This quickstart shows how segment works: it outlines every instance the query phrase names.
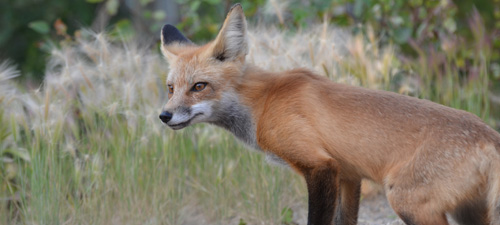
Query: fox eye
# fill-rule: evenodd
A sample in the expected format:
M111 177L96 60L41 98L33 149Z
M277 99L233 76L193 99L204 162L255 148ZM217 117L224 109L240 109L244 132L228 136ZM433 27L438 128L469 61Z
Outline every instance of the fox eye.
M173 85L168 85L168 92L171 94L173 94L174 90Z
M206 82L199 82L197 83L192 87L191 91L198 92L203 90L203 88L204 90L207 84Z

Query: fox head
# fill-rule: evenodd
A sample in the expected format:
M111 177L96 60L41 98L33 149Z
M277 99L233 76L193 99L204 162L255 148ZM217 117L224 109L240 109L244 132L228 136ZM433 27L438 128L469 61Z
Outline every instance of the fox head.
M205 122L211 122L215 123L223 118L222 109L227 108L228 100L235 97L235 88L245 69L245 58L248 51L247 40L247 27L245 17L241 5L237 4L231 8L217 37L213 41L201 46L194 44L172 25L166 25L162 28L161 35L162 44L161 49L170 66L170 70L166 82L168 89L168 101L159 117L166 124L171 128L177 130L196 123Z

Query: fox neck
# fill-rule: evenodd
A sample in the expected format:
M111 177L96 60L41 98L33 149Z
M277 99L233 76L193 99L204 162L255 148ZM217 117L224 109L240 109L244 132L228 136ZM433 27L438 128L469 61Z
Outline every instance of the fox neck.
M252 64L246 64L242 75L235 86L236 88L223 94L220 103L219 109L216 113L216 120L212 123L229 131L249 147L258 150L262 150L258 143L257 138L256 118L259 118L259 112L255 110L256 106L266 100L266 89L269 84L272 84L272 74Z
M267 97L267 90L273 83L273 79L277 77L276 74L265 71L253 65L248 65L244 71L242 78L234 91L223 94L220 104L220 109L216 113L216 120L211 123L221 127L229 131L241 141L252 149L266 152L266 161L275 165L288 166L288 164L282 159L270 151L259 146L257 139L257 123L256 118L259 118L262 113L261 110L257 110L259 105L265 104Z
M220 102L220 108L223 109L216 112L216 120L212 122L213 124L224 128L232 133L241 141L245 144L253 149L260 150L256 138L256 134L255 123L252 117L250 109L246 106L241 103L239 96L235 93L228 93L230 94L225 94Z

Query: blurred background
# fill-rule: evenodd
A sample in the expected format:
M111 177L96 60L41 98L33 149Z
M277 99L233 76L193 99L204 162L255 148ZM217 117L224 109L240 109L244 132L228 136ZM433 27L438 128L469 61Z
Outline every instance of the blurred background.
M61 40L73 37L83 29L90 29L97 32L105 31L110 32L118 38L127 39L135 38L150 44L158 40L160 27L166 23L174 24L195 42L211 40L216 34L228 10L236 1L224 0L82 0L75 1L54 0L3 0L0 10L1 19L0 42L0 59L10 59L19 65L23 77L38 80L42 80L48 54L53 46L58 45ZM353 0L319 0L305 1L301 0L279 1L279 0L240 1L251 24L271 23L284 29L302 29L326 19L333 25L350 29L355 33L362 32L368 27L374 30L379 45L394 44L401 49L402 57L414 58L421 51L445 52L471 42L478 38L484 39L484 45L491 49L491 60L496 63L492 75L499 76L498 61L500 56L499 25L500 16L498 0L464 0L460 1L444 0L425 1L421 0L387 0L375 1ZM458 55L463 63L459 66L466 68L472 53L457 51Z
M167 23L174 24L195 43L205 43L215 37L230 7L239 1L221 0L0 0L0 224L305 224L307 193L302 178L287 169L269 166L260 154L247 151L228 133L216 127L200 124L173 133L159 122L158 114L166 100L165 83L168 67L159 50L160 28ZM246 60L268 70L277 71L299 67L306 67L337 82L391 91L429 100L474 113L496 130L500 130L500 0L379 0L257 0L241 2L249 23L250 52ZM397 219L394 213L380 214L381 205L371 205L378 214L360 213L360 224L385 224ZM371 195L363 191L362 204Z

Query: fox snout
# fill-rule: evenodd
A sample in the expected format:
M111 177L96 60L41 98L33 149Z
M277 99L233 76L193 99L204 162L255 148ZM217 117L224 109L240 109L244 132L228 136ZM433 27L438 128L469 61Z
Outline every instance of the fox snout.
M211 121L212 111L212 104L207 102L203 102L194 105L190 107L177 107L173 109L164 109L159 116L160 120L171 128L175 130L181 129L190 125L201 122L207 122Z
M179 108L175 110L164 110L159 116L160 120L171 128L175 130L181 129L191 124L192 120L199 115L192 115L192 110L189 108L180 107L180 110Z
M164 123L166 124L167 123L171 120L173 115L169 112L167 111L163 111L159 116L160 120Z

